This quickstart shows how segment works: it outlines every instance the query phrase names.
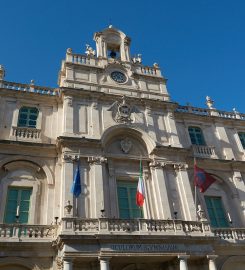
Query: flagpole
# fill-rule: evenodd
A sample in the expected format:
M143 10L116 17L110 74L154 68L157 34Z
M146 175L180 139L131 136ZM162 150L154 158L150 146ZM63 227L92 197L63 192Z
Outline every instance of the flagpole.
M195 196L194 194L195 198L194 200L195 200L194 204L195 202L195 210L196 222L197 220L197 189L195 181L195 170L196 162L196 158L194 155L194 190Z
M75 197L76 211L76 217L78 217L78 197ZM79 149L78 158L77 163L78 161L78 167L80 164L80 147ZM80 174L80 171L79 172Z

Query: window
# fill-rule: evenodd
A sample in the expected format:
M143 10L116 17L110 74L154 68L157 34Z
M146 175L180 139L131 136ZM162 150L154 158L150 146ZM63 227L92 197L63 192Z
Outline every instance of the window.
M229 224L222 204L222 200L221 197L217 197L205 196L205 200L212 228L213 227L229 227Z
M128 219L135 218L142 218L143 216L142 209L137 206L136 204L136 200L137 182L118 181L117 188L118 199L119 211L119 217L122 218Z
M18 127L27 127L36 128L36 124L38 115L38 109L33 107L22 107L19 112L18 123Z
M238 134L243 147L245 150L245 132L239 132Z
M30 199L32 192L32 188L9 187L8 189L6 206L5 208L4 223L15 223L16 221L16 215L19 215L19 222L22 223L28 223L29 212L30 204Z
M190 127L188 128L190 139L191 139L191 143L195 145L206 145L206 143L205 143L202 131L199 127Z

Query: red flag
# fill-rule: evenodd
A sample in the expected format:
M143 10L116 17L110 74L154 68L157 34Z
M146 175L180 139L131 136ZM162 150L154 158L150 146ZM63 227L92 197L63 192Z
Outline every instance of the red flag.
M216 181L216 179L202 169L200 168L195 164L194 165L194 182L195 186L199 187L200 192L202 193L206 191L209 187L210 185Z
M138 183L136 197L136 202L137 206L142 207L144 203L145 196L145 192L143 180L142 163L141 159L140 162L140 173Z

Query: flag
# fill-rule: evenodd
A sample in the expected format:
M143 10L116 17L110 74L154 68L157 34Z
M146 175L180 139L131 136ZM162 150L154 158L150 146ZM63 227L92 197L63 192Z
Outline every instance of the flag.
M137 206L142 207L144 203L145 196L145 192L143 180L142 163L141 159L140 162L140 173L138 183L136 195L136 202Z
M77 163L77 166L75 174L73 181L72 188L71 186L71 191L76 198L81 194L81 189L80 176L79 163Z
M202 193L206 191L209 187L210 185L216 181L217 180L204 170L200 168L195 164L194 167L194 182L195 186L199 187L200 192Z

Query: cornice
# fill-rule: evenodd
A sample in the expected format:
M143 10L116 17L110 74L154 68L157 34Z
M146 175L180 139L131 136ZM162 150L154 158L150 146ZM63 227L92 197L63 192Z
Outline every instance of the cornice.
M97 101L101 101L114 102L115 100L119 100L121 99L123 95L122 94L118 94L106 93L94 90L86 90L82 88L77 88L61 87L60 89L62 98L63 97L67 96L78 97L86 97L90 100L93 101L91 100L97 99ZM154 108L167 108L171 110L175 110L178 106L178 103L169 101L165 101L158 99L153 99L137 97L129 96L125 96L127 101L134 103L136 105L150 106Z

